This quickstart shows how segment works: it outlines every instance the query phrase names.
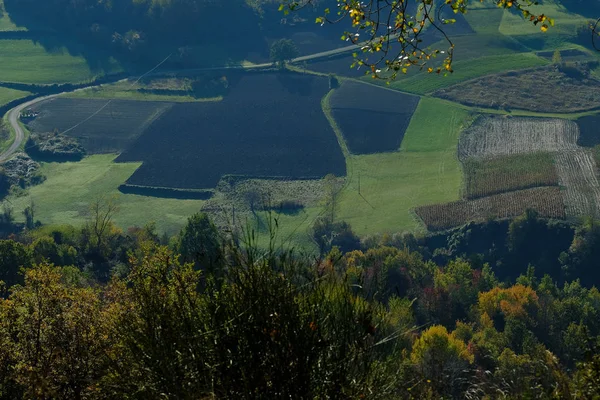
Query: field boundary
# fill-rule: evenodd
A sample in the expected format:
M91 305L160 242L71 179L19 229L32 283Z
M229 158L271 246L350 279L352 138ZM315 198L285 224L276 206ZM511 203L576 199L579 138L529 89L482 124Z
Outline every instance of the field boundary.
M125 183L120 185L118 189L121 193L163 198L184 199L205 200L210 198L214 194L214 190L206 189L184 189L161 187L157 187L137 185L129 184Z
M130 76L126 71L116 73L98 76L95 78L90 80L77 83L54 83L48 84L22 83L7 81L0 81L0 86L6 88L24 91L34 92L38 94L55 94L65 92L70 92L90 86L97 86L103 84L114 83L127 78Z
M352 155L349 150L344 136L342 131L335 120L332 113L331 108L330 99L332 95L336 89L331 89L323 98L321 102L321 107L324 113L336 136L345 158L348 159Z

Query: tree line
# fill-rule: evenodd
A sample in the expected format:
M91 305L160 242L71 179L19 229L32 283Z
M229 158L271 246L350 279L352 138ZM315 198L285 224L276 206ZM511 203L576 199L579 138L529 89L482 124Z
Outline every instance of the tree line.
M86 226L40 226L0 242L0 272L4 285L0 302L0 398L88 399L127 398L307 398L388 399L465 398L592 398L600 394L600 357L598 350L600 291L576 278L559 280L532 264L513 277L499 278L500 265L488 263L475 249L482 244L474 226L452 233L451 248L432 252L420 238L409 235L387 235L351 240L356 249L341 250L334 243L317 259L291 250L260 249L253 241L252 231L237 238L218 230L205 213L192 216L180 233L171 238L157 235L153 225L122 231L111 222L117 207L111 201L94 203ZM556 222L542 220L530 212L508 225L508 241L514 254L527 255L518 245L536 249L548 243L544 231L556 232ZM596 264L595 221L574 230L569 259L589 260L591 270ZM487 222L478 229L492 230Z

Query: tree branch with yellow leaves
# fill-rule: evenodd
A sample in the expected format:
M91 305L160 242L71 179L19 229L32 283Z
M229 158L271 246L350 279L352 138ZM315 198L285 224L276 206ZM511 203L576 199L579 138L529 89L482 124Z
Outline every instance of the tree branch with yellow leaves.
M505 9L510 9L521 14L524 20L538 26L543 33L554 25L554 20L543 14L535 14L534 9L538 2L529 0L348 0L339 0L334 8L325 8L322 15L315 20L321 25L347 22L352 27L345 32L342 38L359 46L360 51L354 53L355 60L353 67L366 67L373 78L395 79L399 73L404 74L415 68L431 73L444 74L453 73L454 44L444 28L456 22L454 18L443 18L447 14L466 14L472 2L489 3ZM284 0L279 9L286 14L310 6L318 6L319 0ZM431 48L424 41L427 32L438 32L448 44L448 49Z

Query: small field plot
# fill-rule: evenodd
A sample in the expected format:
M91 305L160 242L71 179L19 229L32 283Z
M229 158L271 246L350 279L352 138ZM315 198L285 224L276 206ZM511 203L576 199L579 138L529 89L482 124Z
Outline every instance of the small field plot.
M492 108L517 109L550 113L564 113L585 111L598 108L600 101L600 81L590 77L590 71L584 66L571 65L564 67L558 67L553 65L541 68L510 72L482 77L435 92L435 96L462 103L471 106L479 106Z
M551 153L540 152L536 153L512 155L486 160L471 158L463 162L463 170L465 177L465 198L471 199L522 189L543 186L558 186L558 176Z
M542 217L565 219L565 209L559 187L540 187L495 195L467 201L463 200L450 203L417 207L415 211L430 231L444 230L459 226L471 221L481 221L491 218L511 218L521 215L528 209L535 209Z
M66 50L60 49L49 52L40 45L30 40L0 40L0 53L2 57L2 63L0 63L0 81L32 84L75 83L90 81L96 77L110 73L120 72L121 68L116 61L112 60L112 64L106 70L92 70L83 57L70 55Z
M289 73L281 74L243 74L232 86L223 101L214 103L178 103L151 125L144 134L116 160L121 162L142 161L142 165L126 183L137 185L195 189L214 188L223 175L240 175L253 177L320 178L330 173L341 176L346 174L345 160L334 133L321 108L321 100L329 90L326 78Z
M329 100L333 116L342 131L350 152L354 154L365 154L398 150L420 98L416 96L408 95L371 85L354 82L344 82L340 88L335 90Z
M459 158L464 161L471 157L482 158L544 151L551 152L577 148L578 128L576 123L568 120L556 119L489 117L480 117L472 126L461 135L458 150Z
M28 123L28 127L37 132L52 132L56 129L61 132L74 127L67 134L80 139L81 143L88 153L109 153L123 151L155 119L170 107L171 103L116 100L109 103L107 100L93 99L55 98L37 104L31 108L40 113L35 119Z
M572 217L585 216L591 216L598 217L600 214L600 185L597 174L597 166L591 150L585 149L561 152L556 155L556 162L559 179L561 186L564 186L563 195L568 215Z
M580 146L588 147L592 147L596 146L600 144L600 115L593 115L580 118L576 121L580 131L578 142Z

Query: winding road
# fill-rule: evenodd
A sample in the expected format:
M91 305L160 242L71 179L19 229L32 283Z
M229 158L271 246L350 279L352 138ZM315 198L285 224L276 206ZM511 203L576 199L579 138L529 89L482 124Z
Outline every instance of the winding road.
M92 85L77 89L54 94L41 96L28 101L13 108L6 113L8 121L15 133L15 138L10 147L0 154L0 164L10 159L15 152L19 149L25 137L25 133L23 127L19 124L20 114L23 110L32 106L40 102L66 94L101 86L108 84L104 83L102 84ZM111 83L123 81L122 78Z
M0 154L0 163L7 161L21 145L25 137L24 131L19 122L20 113L25 109L41 101L61 95L59 94L54 94L36 98L25 103L19 105L8 111L7 116L10 124L14 130L15 134L15 139L9 148Z

